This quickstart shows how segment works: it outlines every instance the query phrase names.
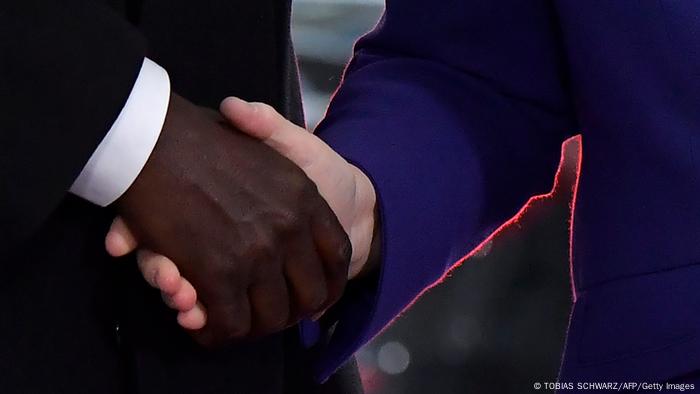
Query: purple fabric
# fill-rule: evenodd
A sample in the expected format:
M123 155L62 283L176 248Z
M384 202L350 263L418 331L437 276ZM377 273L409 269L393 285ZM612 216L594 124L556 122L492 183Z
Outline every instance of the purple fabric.
M583 134L583 165L575 223L574 280L580 299L574 311L562 378L571 379L605 373L606 378L675 376L700 365L697 357L681 357L680 349L695 343L700 321L688 312L698 299L695 263L700 262L700 215L698 171L700 120L700 5L697 1L615 2L604 0L506 0L497 2L469 0L388 0L386 12L377 29L359 41L342 85L318 131L319 136L370 176L378 193L384 239L381 272L374 284L353 285L334 312L339 322L315 364L317 378L322 381L361 346L377 334L454 263L482 241L494 229L517 212L530 196L547 192L551 186L562 142L572 134Z
M381 273L377 285L352 289L338 307L339 323L316 365L317 377L323 380L350 355L379 332L425 289L439 279L449 266L471 250L501 223L516 213L531 195L549 191L558 162L560 144L573 128L567 110L552 24L541 3L528 1L503 11L487 2L398 0L388 2L386 14L376 30L356 44L356 53L324 122L319 126L318 135L368 174L377 189L383 236ZM519 24L522 31L503 29L503 25Z

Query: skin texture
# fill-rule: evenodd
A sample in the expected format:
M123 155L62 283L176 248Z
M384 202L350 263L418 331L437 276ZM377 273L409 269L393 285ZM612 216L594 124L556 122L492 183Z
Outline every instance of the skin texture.
M341 157L316 136L286 120L271 107L260 103L248 103L236 98L227 98L221 105L221 112L234 127L263 142L294 162L317 186L320 193L332 208L351 240L353 253L348 276L352 279L371 271L379 260L379 248L380 242L376 217L376 195L373 187L366 175ZM195 289L179 272L174 263L165 257L150 253L140 253L138 260L145 279L153 286L160 289L167 304L180 312L178 320L183 327L190 329L200 329L206 322L205 306L196 303L197 296ZM131 252L137 247L137 243L122 220L117 218L106 239L107 249L111 254L118 256Z
M115 226L131 230L130 239L107 240L107 244L139 244L145 251L139 252L139 265L147 281L163 291L166 304L193 306L197 299L207 311L207 326L192 332L194 339L206 346L223 344L232 340L263 335L280 330L333 304L342 294L347 278L351 246L344 229L316 187L298 166L264 144L234 129L216 112L200 108L173 94L161 136L148 162L135 182L115 205L123 221ZM167 261L175 262L173 267L157 268Z

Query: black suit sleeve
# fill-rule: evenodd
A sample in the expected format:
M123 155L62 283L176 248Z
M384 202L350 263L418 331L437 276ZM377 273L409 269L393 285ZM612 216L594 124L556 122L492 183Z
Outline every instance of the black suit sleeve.
M122 109L137 77L145 55L145 43L138 31L115 13L90 2L77 0L2 0L0 7L0 253L32 233L60 202Z

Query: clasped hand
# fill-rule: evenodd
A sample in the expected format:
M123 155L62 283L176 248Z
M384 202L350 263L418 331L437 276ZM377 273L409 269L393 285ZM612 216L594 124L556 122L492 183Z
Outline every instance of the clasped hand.
M375 221L375 192L367 176L344 159L311 133L289 122L268 105L229 98L222 102L220 114L200 109L174 95L163 133L143 172L117 206L121 216L116 218L106 238L106 250L115 257L138 250L137 259L142 274L147 282L160 290L166 303L178 312L178 322L201 344L211 346L242 338L258 336L278 331L296 323L303 318L317 316L337 301L342 294L346 281L361 272L370 252Z

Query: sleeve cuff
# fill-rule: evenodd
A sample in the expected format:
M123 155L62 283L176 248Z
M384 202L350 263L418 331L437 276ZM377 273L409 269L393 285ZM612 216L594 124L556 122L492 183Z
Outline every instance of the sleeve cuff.
M336 95L325 120L319 127L318 135L336 151L367 174L376 189L382 239L380 271L366 281L351 284L335 310L335 325L330 338L319 346L312 366L316 381L324 381L355 351L379 333L424 291L438 281L449 267L470 251L480 238L478 223L484 197L480 161L474 151L469 129L483 129L478 116L471 116L486 105L470 84L477 84L447 68L420 60L390 60L368 65L348 76L343 87Z
M73 184L70 189L72 193L103 207L112 203L124 193L138 176L148 159L158 139L166 116L170 95L170 81L166 71L150 59L145 58L137 79L124 107L114 123Z

